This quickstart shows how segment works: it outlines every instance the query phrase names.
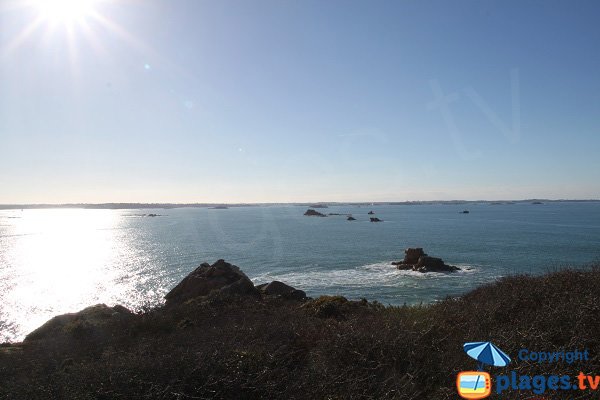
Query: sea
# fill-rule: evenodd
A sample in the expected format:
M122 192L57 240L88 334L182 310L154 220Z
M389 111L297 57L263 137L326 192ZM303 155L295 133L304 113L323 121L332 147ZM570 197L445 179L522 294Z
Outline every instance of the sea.
M461 295L474 288L513 274L541 274L569 267L585 268L600 261L600 202L482 203L463 204L372 205L333 205L317 210L325 214L343 214L324 217L304 217L307 206L277 205L233 207L227 209L199 208L143 209L48 209L0 210L0 342L16 342L55 315L77 311L94 304L123 305L133 310L139 310L162 303L164 295L199 264L223 259L238 266L257 284L278 280L305 291L311 297L327 294L380 302L386 305L426 304ZM461 271L454 273L422 273L397 270L390 262L402 260L407 247L422 247L429 255L442 258L448 264L459 266ZM371 215L380 218L384 222L370 223ZM357 221L348 221L345 214L352 214Z

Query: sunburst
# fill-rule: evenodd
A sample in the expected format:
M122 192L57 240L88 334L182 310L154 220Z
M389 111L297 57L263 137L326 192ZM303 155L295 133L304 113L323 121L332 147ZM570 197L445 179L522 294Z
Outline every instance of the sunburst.
M56 24L63 24L82 23L96 12L95 6L96 7L100 0L31 0L30 5L37 10L41 19Z
M109 34L116 37L135 51L145 57L156 56L152 49L125 29L112 18L105 15L105 10L115 12L116 0L9 0L5 3L0 0L0 12L9 14L15 12L28 17L29 21L7 35L9 40L2 46L0 42L0 60L10 58L15 51L26 49L33 44L40 43L44 46L60 46L61 42L66 43L69 59L74 77L78 76L78 66L80 59L80 51L86 46L94 50L98 58L110 58L110 50L104 46L103 39ZM142 3L132 2L138 5Z

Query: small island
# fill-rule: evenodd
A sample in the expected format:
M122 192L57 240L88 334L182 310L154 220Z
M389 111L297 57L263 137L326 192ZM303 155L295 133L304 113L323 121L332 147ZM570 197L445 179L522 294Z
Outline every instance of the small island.
M326 217L328 216L324 214L317 211L313 209L309 209L303 214L306 216L313 216L322 217Z
M434 272L454 272L460 270L458 267L445 264L445 262L440 258L428 256L423 250L423 248L407 248L405 251L405 255L403 261L395 262L391 262L400 270L410 270L423 273Z
M153 217L157 217L164 216L164 215L152 213L148 213L150 214L127 214L123 216L130 217L148 217L152 218Z

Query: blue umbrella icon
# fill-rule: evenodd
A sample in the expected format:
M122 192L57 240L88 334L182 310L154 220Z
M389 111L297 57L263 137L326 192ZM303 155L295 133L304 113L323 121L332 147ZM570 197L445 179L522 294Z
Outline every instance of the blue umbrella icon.
M483 370L484 364L503 367L511 361L510 357L496 346L490 342L471 342L469 343L465 343L463 347L465 352L471 357L479 362L479 370Z

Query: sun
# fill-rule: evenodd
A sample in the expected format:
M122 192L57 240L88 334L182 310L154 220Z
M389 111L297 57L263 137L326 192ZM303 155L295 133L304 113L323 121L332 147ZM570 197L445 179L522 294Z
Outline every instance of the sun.
M32 4L40 14L41 18L49 22L56 23L65 23L82 22L95 11L94 7L99 0L32 0Z

